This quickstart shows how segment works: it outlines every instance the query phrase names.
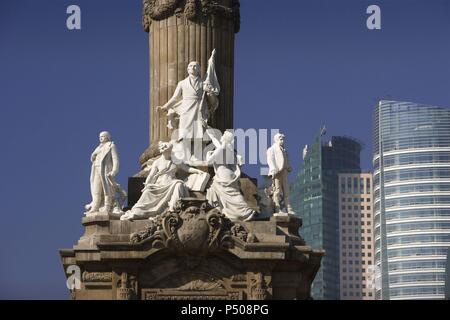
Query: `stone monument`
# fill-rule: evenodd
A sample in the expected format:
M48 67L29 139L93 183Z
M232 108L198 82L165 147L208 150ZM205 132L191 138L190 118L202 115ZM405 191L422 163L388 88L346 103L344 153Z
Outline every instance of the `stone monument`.
M222 131L233 127L234 50L235 34L240 30L240 4L238 0L143 0L143 22L144 30L149 33L150 75L150 104L149 108L150 122L149 130L150 146L142 156L140 160L142 164L157 154L157 146L159 141L167 141L170 137L171 133L167 125L167 114L158 112L157 107L165 104L173 94L179 82L186 78L186 69L189 63L194 61L200 63L200 74L206 74L209 56L214 48L219 54L216 60L216 69L222 93L219 98L219 102L221 110L212 117L210 125Z
M60 250L64 270L78 270L76 284L71 289L72 299L153 300L224 300L310 299L310 286L319 268L323 252L314 250L305 244L298 231L303 222L290 211L288 196L287 173L289 169L287 155L283 147L284 136L277 136L275 145L268 150L268 156L272 159L270 176L274 179L273 202L268 192L257 193L256 187L241 172L242 159L234 150L234 134L223 129L232 128L233 49L235 32L239 30L239 0L210 1L172 0L144 0L144 27L150 34L151 103L150 147L141 158L142 170L129 184L128 208L114 212L112 198L117 193L125 197L125 193L113 179L119 168L117 151L107 132L100 133L100 146L93 152L91 185L93 200L81 221L86 231L73 248ZM195 134L196 128L207 136L206 142L201 139L200 150L206 158L195 159L183 152L178 156L176 150L187 150L187 141L200 139ZM174 138L171 130L178 128L188 130Z

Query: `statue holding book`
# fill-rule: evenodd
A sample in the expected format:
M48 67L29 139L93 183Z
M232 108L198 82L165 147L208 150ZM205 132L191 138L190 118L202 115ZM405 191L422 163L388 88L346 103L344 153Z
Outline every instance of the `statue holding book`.
M182 164L175 164L172 159L172 143L159 142L159 149L161 155L153 164L144 184L141 197L135 205L121 217L121 220L130 220L152 218L157 216L167 210L173 211L178 201L185 197L189 197L189 189L185 182L177 177L177 172L180 170L192 175L199 175L204 176L204 172L198 169Z

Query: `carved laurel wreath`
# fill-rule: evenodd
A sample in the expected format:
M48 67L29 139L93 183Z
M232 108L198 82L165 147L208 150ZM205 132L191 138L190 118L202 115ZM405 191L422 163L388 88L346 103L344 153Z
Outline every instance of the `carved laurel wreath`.
M158 21L163 20L173 15L181 16L183 13L187 19L193 21L202 16L207 16L212 14L219 15L227 19L235 20L235 33L239 32L240 26L240 0L233 0L231 6L225 6L220 4L213 0L167 0L163 4L161 0L143 0L143 24L145 32L149 32L151 21L154 20Z

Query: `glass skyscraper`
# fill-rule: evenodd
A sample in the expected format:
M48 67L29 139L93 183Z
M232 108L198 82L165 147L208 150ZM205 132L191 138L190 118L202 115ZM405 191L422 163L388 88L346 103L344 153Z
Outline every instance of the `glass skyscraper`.
M446 270L445 290L445 296L446 300L450 300L450 247L449 247L447 255Z
M360 161L361 144L353 139L345 137L332 137L330 141L323 143L322 138L325 129L321 129L315 138L313 143L304 150L304 161L297 177L291 188L291 205L303 220L303 226L300 231L307 244L316 249L324 249L326 253L322 261L322 265L312 285L312 298L317 299L325 299L336 300L340 299L339 284L339 187L338 174L343 172L347 173L352 172L357 173L361 172Z
M446 253L450 243L450 109L405 102L387 101L380 101L374 112L374 152L373 157L374 173L375 259L379 280L376 293L378 299L402 300L407 299L444 299Z

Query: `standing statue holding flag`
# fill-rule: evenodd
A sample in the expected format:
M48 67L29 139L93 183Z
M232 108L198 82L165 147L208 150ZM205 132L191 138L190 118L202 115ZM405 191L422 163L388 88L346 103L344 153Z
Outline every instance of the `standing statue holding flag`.
M215 69L215 58L216 50L214 49L208 63L207 72L203 80L200 75L200 64L196 61L190 62L187 68L188 76L187 78L179 82L172 97L163 107L156 107L162 111L168 112L168 128L178 130L178 134L175 142L182 143L185 161L195 161L197 157L202 155L202 143L204 132L208 127L208 121L210 117L217 109L219 102L218 96L220 92L220 88ZM192 145L196 146L192 151ZM175 124L178 119L178 125ZM191 157L192 153L195 156Z

